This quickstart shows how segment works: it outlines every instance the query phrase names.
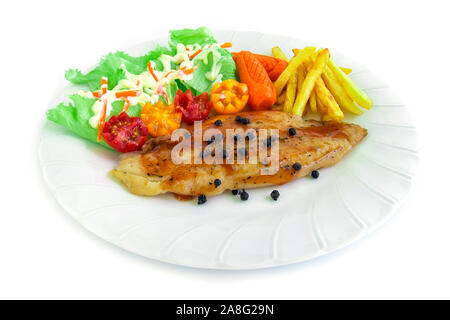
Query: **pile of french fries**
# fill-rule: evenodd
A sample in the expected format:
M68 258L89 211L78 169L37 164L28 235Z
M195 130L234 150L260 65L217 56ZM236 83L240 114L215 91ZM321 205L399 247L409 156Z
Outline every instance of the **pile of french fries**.
M343 110L358 115L362 113L357 105L366 109L370 109L373 103L366 93L361 90L348 75L353 70L345 68L340 68L331 57L328 49L324 49L318 50L314 47L306 47L303 49L293 49L294 57L289 60L279 47L273 47L272 52L273 56L289 62L287 67L274 83L275 89L278 97L277 104L278 108L297 115L305 115L308 107L311 112L315 113L319 112L320 118L324 121L334 120L335 121L341 121L344 117Z

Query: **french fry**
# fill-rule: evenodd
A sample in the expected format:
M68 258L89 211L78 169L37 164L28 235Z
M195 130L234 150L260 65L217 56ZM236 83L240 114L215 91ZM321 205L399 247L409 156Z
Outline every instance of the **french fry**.
M315 91L313 90L310 97L308 101L309 106L312 112L315 113L317 112L317 104ZM312 52L309 58L304 62L306 72L307 71L308 71L312 68L313 64L313 62L316 58L317 56L317 52L315 51L313 52ZM300 50L301 49L293 49L294 54L296 55ZM313 47L306 47L314 50L316 49ZM298 92L300 91L299 89Z
M331 119L339 121L343 118L343 114L338 105L332 94L331 94L321 78L319 78L316 82L308 102L312 112L317 112L317 100L319 98L317 93L321 94L321 98L322 104L328 110L328 114ZM313 64L317 57L317 53L315 50L305 62L308 71L312 68ZM298 49L293 49L295 55L300 51ZM324 72L327 67L325 66ZM313 46L312 49L316 49Z
M285 100L286 96L286 91L285 91L279 96L278 96L277 100L277 104L283 104Z
M359 105L369 110L373 104L373 103L366 93L361 90L353 81L352 79L341 70L333 59L328 59L328 65L334 73L348 95Z
M309 105L312 112L315 113L317 112L317 104L315 91L314 90L311 94L309 101Z
M298 75L298 70L294 70L294 71L291 77L288 82L286 90L286 97L284 102L284 106L283 110L286 112L291 112L295 99L297 87L297 82L298 78L297 73Z
M290 60L288 65L275 82L274 84L277 95L279 95L282 91L291 77L292 75L298 68L308 57L310 53L308 50L301 50L300 53Z
M292 109L292 113L299 115L303 113L307 102L314 88L316 82L320 77L329 59L330 54L328 49L323 49L318 55L312 67L308 72L303 83L301 90L297 94L296 100ZM305 50L300 51L296 57L291 60L292 61L298 58L302 58L302 61L306 60L309 56L308 54L304 59Z
M317 108L319 112L321 120L325 121L327 116L327 110L326 108L319 99L316 100L317 104Z
M289 61L289 60L286 56L278 46L272 48L272 55L277 58L282 60Z
M305 70L303 66L304 65L300 65L298 69L297 70L297 91L295 92L300 92L301 88L302 88L305 77ZM303 114L304 116L306 113L306 107ZM294 99L295 101L295 96Z
M347 111L357 115L361 114L361 112L348 95L337 79L335 75L327 65L324 70L322 77L327 87L336 100L340 107Z
M352 69L343 67L340 67L340 68L344 73L348 75L349 74L352 72Z
M297 91L298 93L301 89L303 85L305 78L305 70L303 66L304 65L300 65L297 70Z
M352 69L343 67L340 67L340 68L344 73L348 75L349 74L353 71ZM315 60L317 56L317 52L316 51L315 54L311 56L311 61L313 61ZM293 49L294 55L295 55L302 50L300 49ZM314 51L317 49L314 47L305 47L305 49L313 49Z
M327 113L332 120L339 121L343 119L344 115L338 104L333 96L326 86L324 82L320 76L315 83L314 91L316 94L317 98L326 109Z
M316 53L316 47L309 46L302 49L292 49L292 50L294 54L295 55L296 55L302 51L306 50L307 52L312 53ZM315 58L315 54L313 57Z

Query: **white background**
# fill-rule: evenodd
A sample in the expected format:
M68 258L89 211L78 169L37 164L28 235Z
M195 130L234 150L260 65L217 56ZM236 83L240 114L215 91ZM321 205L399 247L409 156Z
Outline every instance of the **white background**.
M450 156L449 129L450 23L448 1L280 1L194 1L127 1L10 1L2 4L0 15L0 55L1 129L0 278L0 298L77 298L220 299L381 298L450 298L450 212L448 203L450 184L449 174ZM142 258L116 248L86 231L58 206L43 181L37 158L37 145L45 111L51 98L62 82L65 70L71 67L87 68L108 52L165 35L169 29L202 26L218 29L238 29L275 33L316 42L354 58L384 78L398 92L410 109L418 129L420 142L420 169L409 198L395 216L379 230L359 242L337 252L302 264L256 271L208 271L175 266Z

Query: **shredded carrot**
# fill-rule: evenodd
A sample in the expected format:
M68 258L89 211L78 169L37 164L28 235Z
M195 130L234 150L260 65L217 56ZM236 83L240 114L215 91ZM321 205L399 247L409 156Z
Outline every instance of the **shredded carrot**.
M102 138L102 135L105 122L107 105L108 101L107 102L106 96L103 100L103 107L101 111L101 114L98 125L98 134L97 139L99 142ZM102 97L106 95L108 87L108 80L106 77L102 77L101 80L101 91L97 94L99 94L99 98L104 98Z
M175 71L171 70L170 71L166 73L163 77L164 78L165 78L170 74L174 72Z
M159 81L156 75L155 74L153 69L151 65L151 61L149 61L147 67L149 72L157 83Z
M158 95L162 95L166 101L167 102L169 101L168 98L167 92L166 92L164 87L163 86L156 88L156 92Z
M194 54L193 53L190 57L191 60L195 58L195 57L204 50L201 49L197 50Z
M128 90L124 91L120 91L115 93L116 98L121 99L119 98L136 97L142 94L141 90Z
M232 44L230 42L226 42L219 46L222 48L228 48L232 47ZM198 50L188 58L192 59L191 60L195 58L197 55L203 51L203 49L200 49ZM206 47L209 48L210 48L210 44L209 46Z
M103 103L103 106L101 116L99 120L98 127L98 132L97 141L99 141L102 139L102 135L105 123L106 114L107 104L107 100L105 99Z
M122 112L124 112L128 111L130 104L130 102L128 98L126 99L125 100L125 101Z
M101 95L103 95L107 93L108 83L108 79L106 77L102 77L101 80Z
M186 67L182 67L181 70L187 75L189 75L193 73L199 66L200 65L195 65L197 66L192 67L194 68L186 69Z

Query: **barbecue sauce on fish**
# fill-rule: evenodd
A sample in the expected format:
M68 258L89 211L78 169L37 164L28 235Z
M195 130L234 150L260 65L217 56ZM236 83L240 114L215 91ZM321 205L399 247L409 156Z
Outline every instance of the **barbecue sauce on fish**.
M335 122L322 122L312 121L300 126L293 124L281 124L270 117L270 112L258 115L257 111L244 115L250 119L250 125L243 125L235 121L235 115L228 116L224 115L203 122L203 132L210 128L219 129L226 138L226 129L242 128L244 131L248 129L269 129L273 128L279 130L279 147L279 171L273 175L261 175L259 171L265 167L260 163L251 166L255 166L255 173L241 178L241 180L234 181L235 185L220 186L226 189L235 188L239 183L255 185L273 184L280 185L291 181L298 175L308 171L316 163L328 157L333 157L335 152L340 152L342 148L326 150L326 138L339 139L344 139L351 143L352 138L346 129L352 125ZM213 182L216 178L222 179L227 176L235 175L239 172L241 164L193 164L183 164L175 165L171 159L171 150L178 143L170 141L170 137L166 139L151 139L147 144L145 152L141 158L142 167L147 171L147 176L163 177L161 184L169 190L175 190L181 185L191 187L195 192L191 195L174 194L175 199L186 201L198 194L209 194L216 189ZM302 166L301 170L297 171L292 167L295 162L300 162ZM220 118L223 123L221 127L214 126L214 121ZM296 134L292 137L288 131L291 126L296 129ZM236 161L236 142L232 140L235 150L234 157ZM186 128L193 135L193 126ZM208 143L203 142L203 149ZM192 148L191 157L195 156ZM245 161L248 163L248 156Z

